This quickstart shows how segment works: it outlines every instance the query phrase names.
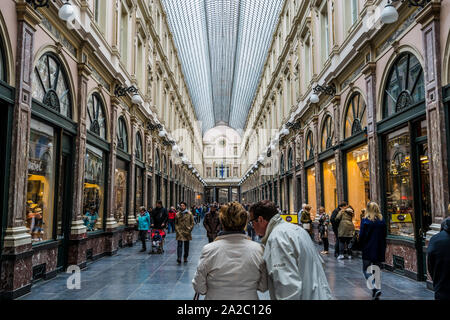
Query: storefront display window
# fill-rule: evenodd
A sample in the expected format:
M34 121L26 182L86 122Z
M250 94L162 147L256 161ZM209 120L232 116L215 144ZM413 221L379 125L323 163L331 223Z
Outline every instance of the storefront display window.
M387 173L386 190L387 212L389 224L389 230L390 234L404 236L414 238L414 217L413 196L412 181L410 180L411 174L410 137L408 127L403 128L387 135L386 140L386 163Z
M356 228L359 228L362 215L370 198L369 159L368 146L367 144L349 151L346 156L347 174L347 192L349 205L353 207L355 214L353 220Z
M30 139L28 169L26 218L26 226L31 235L33 243L53 239L54 201L55 179L55 137L53 128L34 119L31 119Z
M313 166L312 168L308 168L306 171L307 181L307 199L308 199L307 203L312 207L311 212L311 218L314 222L317 210L316 193L315 173L315 169Z
M337 207L337 198L336 179L335 174L336 176L336 166L335 159L326 160L322 162L323 176L323 192L324 204L325 210L327 214L331 214L333 210Z
M71 102L70 92L64 69L58 59L51 53L46 53L37 62L33 75L33 97L47 107L69 118L71 117L71 111L70 100Z
M127 163L122 160L118 159L116 161L115 179L114 192L115 205L114 210L114 214L116 222L120 225L124 225L126 221L127 208L128 174L128 167Z
M88 144L87 143L86 150L85 163L84 186L83 216L83 220L88 232L102 229L104 214L104 200L105 178L105 159L104 152Z

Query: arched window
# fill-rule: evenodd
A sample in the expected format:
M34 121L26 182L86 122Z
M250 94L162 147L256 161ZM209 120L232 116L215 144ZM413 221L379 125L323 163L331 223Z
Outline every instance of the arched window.
M173 164L171 160L169 162L169 176L171 176L172 178L173 172Z
M386 83L384 101L383 118L388 117L398 112L400 112L424 100L425 99L424 80L423 70L417 58L412 53L404 53L399 57L398 57L391 69Z
M139 132L136 135L136 145L135 156L137 160L143 161L143 146L141 136Z
M160 170L160 156L159 151L157 148L155 155L155 170L159 172Z
M6 56L4 52L4 47L2 39L0 37L0 80L4 81L5 83L7 80L7 75L6 60Z
M163 159L163 172L167 174L167 163L166 158L163 154L162 161Z
M306 161L311 159L314 158L314 151L313 136L312 131L309 131L307 135L306 144Z
M293 155L292 148L289 148L288 155L288 171L292 169L293 165Z
M106 140L106 122L105 118L104 107L102 101L97 93L93 93L90 97L88 101L87 108L87 126L88 130Z
M72 116L71 107L71 96L66 73L59 59L53 53L46 53L39 59L34 70L32 82L33 84L33 98L45 105L47 107L69 118Z
M280 161L280 172L282 175L285 171L284 155L282 153Z
M322 131L321 146L321 150L322 152L332 147L333 143L334 134L332 118L328 115L325 119L323 125Z
M365 102L361 94L356 92L351 97L349 101L346 109L344 138L350 137L363 131L366 126L367 128L366 106Z
M128 138L125 120L124 119L123 117L120 117L118 121L117 137L118 141L118 148L124 152L128 153Z

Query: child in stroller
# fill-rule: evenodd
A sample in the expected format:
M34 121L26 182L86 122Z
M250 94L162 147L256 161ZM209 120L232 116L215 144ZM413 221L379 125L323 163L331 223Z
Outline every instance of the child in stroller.
M151 232L151 236L152 246L151 253L156 253L161 254L164 252L163 247L163 240L165 236L165 231L161 229L152 229Z

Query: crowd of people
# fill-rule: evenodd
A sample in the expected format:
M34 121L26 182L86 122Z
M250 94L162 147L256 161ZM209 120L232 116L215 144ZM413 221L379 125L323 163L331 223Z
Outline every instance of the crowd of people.
M334 249L337 260L352 259L352 250L361 251L363 274L366 279L370 278L374 265L381 269L385 260L387 227L377 203L369 202L361 217L359 232L353 224L354 210L347 202L343 202L329 215L322 206L318 210L318 232L320 240L323 244L323 251L319 253L314 244L313 222L311 216L311 205L304 204L298 214L299 218L297 224L286 222L281 216L281 209L271 201L265 200L250 205L234 202L223 204L216 203L193 206L189 212L186 203L181 202L178 208L171 207L169 211L162 207L162 202L158 201L155 208L147 211L143 206L137 222L142 243L142 251L146 251L145 239L149 230L158 229L165 237L165 229L176 233L177 247L177 263L181 265L181 256L187 264L189 253L189 243L192 239L192 231L195 225L203 223L209 243L203 247L195 276L192 282L196 293L213 300L228 299L258 299L257 291L264 292L268 289L271 299L324 300L333 299L324 270L324 259L320 256L329 254L329 232L333 232L336 239ZM450 218L443 222L441 232L431 239L428 250L428 269L433 280L436 299L449 299L449 288ZM377 287L373 278L372 299L379 300L382 288Z

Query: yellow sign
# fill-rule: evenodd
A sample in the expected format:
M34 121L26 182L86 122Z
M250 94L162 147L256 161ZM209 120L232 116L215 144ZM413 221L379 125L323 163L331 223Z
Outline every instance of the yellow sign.
M281 216L285 221L296 224L298 223L298 218L296 214L282 214Z
M410 214L392 214L392 218L391 216L392 222L407 222L411 223L412 222L412 218Z

